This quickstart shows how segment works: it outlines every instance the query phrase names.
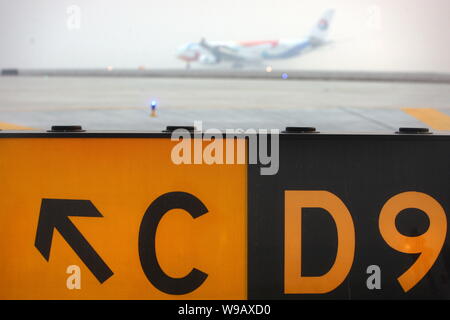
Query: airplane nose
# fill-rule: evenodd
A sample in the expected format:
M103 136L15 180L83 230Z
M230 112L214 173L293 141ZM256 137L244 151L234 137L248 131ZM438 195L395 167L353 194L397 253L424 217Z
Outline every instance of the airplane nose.
M177 56L180 59L187 62L192 62L198 60L199 56L199 54L198 52L186 51L182 51L184 52L179 52Z

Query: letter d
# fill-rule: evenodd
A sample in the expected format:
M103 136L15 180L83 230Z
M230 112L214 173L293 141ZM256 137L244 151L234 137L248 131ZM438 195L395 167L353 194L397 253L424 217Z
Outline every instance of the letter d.
M284 292L287 294L318 294L330 292L340 285L344 281L348 274L353 263L355 247L355 234L353 222L350 212L342 201L335 195L327 191L295 191L287 190L285 193L285 227ZM326 274L316 277L315 276L307 277L302 276L302 244L302 208L323 208L331 215L336 224L338 241L336 258L331 268Z

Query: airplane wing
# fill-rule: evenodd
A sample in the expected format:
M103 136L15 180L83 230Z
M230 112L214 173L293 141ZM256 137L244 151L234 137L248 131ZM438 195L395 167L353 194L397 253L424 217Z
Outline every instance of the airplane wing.
M241 62L245 61L248 59L244 56L240 55L238 51L234 48L224 45L214 45L207 43L205 39L203 37L199 43L199 45L210 53L215 58L216 62L220 62L226 60L226 61Z

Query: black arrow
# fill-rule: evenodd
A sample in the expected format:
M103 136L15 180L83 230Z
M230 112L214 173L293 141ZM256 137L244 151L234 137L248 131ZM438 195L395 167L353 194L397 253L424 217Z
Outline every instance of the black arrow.
M53 234L53 230L57 229L62 236L94 275L101 284L113 275L112 271L83 236L72 222L70 221L69 216L88 217L103 217L93 204L88 200L45 199L42 199L41 207L35 242L35 246L47 261L50 259L50 252Z

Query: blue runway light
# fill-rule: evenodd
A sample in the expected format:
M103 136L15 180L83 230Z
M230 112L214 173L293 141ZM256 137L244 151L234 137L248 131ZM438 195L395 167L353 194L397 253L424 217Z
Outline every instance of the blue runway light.
M151 112L150 116L152 117L156 117L156 108L158 103L157 100L151 100L150 104L151 108Z
M281 77L283 78L281 79L287 79L288 78L288 74L287 73L283 73Z

